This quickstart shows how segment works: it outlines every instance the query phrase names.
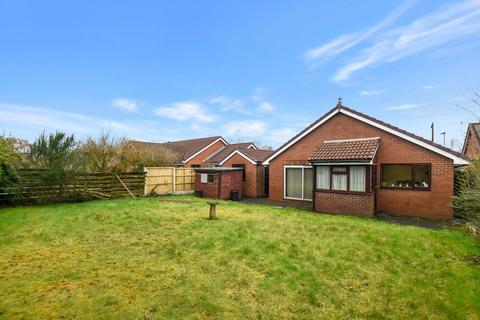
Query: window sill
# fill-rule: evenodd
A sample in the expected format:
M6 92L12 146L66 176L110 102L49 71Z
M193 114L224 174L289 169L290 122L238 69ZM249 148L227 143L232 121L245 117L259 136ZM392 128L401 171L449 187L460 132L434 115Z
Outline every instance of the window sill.
M411 191L423 191L423 192L427 191L431 191L431 188L409 188L395 187L391 187L383 186L378 189L393 190Z
M330 193L344 194L361 195L369 196L375 194L372 192L367 192L349 191L338 190L320 189L315 189L315 192Z

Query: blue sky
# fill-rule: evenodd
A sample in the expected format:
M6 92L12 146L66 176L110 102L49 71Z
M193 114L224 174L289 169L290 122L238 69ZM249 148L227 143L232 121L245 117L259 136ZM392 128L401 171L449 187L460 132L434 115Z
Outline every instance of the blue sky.
M447 131L447 147L453 138L461 143L466 126L475 117L454 105L470 106L468 89L480 90L480 1L165 1L0 1L0 132L32 140L41 131L63 130L84 137L108 130L115 134L150 141L163 141L219 134L231 140L256 140L277 147L335 105L338 97L342 97L345 105L423 136L430 137L430 122L435 121L437 129L437 141L441 141L440 132Z

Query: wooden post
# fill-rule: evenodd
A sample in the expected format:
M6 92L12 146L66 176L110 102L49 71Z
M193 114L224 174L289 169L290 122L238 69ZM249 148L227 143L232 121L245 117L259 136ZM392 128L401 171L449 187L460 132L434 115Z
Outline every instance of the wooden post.
M124 187L129 193L132 197L133 198L135 198L134 194L133 194L125 184L120 178L117 173L116 176L121 183Z
M173 167L173 194L176 194L176 169L177 168Z
M219 203L217 202L208 202L209 206L210 204L209 220L215 220L216 218L216 205Z
M148 194L148 189L147 185L148 177L148 171L147 167L144 166L143 169L145 173L145 177L144 192L144 196L147 196Z

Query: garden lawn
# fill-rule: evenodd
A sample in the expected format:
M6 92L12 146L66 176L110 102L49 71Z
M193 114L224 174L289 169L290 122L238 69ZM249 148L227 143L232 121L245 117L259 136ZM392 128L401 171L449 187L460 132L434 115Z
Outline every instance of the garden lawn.
M296 209L285 209L221 201L218 207L218 220L209 222L207 200L186 196L171 196L155 198L132 199L0 209L0 318L83 318L118 319L145 318L173 319L285 318L452 319L478 319L480 315L480 266L473 263L473 257L480 254L478 245L464 233L389 224L371 219L324 215Z

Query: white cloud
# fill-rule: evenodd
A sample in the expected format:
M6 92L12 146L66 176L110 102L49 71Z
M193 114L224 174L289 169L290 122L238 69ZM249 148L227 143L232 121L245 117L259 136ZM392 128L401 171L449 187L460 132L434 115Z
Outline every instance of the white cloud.
M392 23L412 6L413 1L405 1L402 5L397 8L379 23L370 27L365 30L358 32L342 35L327 43L305 52L303 56L307 63L308 63L313 67L317 66L329 59L334 57L351 48L359 44L374 34Z
M390 30L388 30L378 37L374 43L361 51L345 65L337 71L332 80L336 82L341 82L349 79L354 73L367 67L371 67L384 63L392 62L455 40L464 39L469 36L476 35L480 32L480 1L476 0L470 0L455 3L445 6L439 8L433 12L418 19L408 25Z
M263 101L259 103L259 110L263 112L269 112L273 111L274 107L273 106L270 102L266 101Z
M114 98L116 99L112 99L112 105L120 108L128 112L138 112L138 106L137 102L129 99L121 98Z
M240 113L249 114L251 113L249 111L245 109L245 107L244 103L242 99L233 99L226 95L221 95L216 97L215 97L208 100L208 104L214 105L218 105L222 107L222 111L226 112L229 111L236 111Z
M188 101L184 102L179 102L171 104L170 106L162 107L155 109L155 113L156 115L180 121L190 120L194 120L205 123L218 121L216 115L210 115L204 107L200 103Z
M110 130L121 134L134 133L141 129L141 128L116 121L74 113L54 110L47 108L42 108L4 103L0 103L0 127L9 129L14 132L21 131L30 133L34 137L42 130L53 131L59 130L84 136L92 134L101 130Z
M392 111L405 110L417 108L421 105L415 104L402 104L397 106L392 106L385 109Z
M271 102L264 98L264 90L261 88L256 88L251 96L240 98L233 98L227 95L221 95L214 97L210 99L203 100L205 104L213 106L220 106L222 111L226 112L230 111L234 111L242 114L249 115L255 115L259 113L259 112L266 113L270 112L274 110L274 106Z
M225 134L229 136L244 136L251 137L258 136L264 133L267 127L265 122L258 120L245 120L241 121L236 121L230 122L225 125L224 130Z
M254 90L254 93L252 97L253 102L255 102L258 106L258 110L262 112L271 112L275 109L274 108L273 104L264 98L264 89L259 87Z
M298 132L291 128L280 128L278 129L270 130L270 134L268 136L268 140L278 144L282 144L289 140L290 139Z
M435 89L439 87L441 87L441 85L425 85L423 88L423 89L428 90Z
M372 96L381 95L385 93L384 91L370 90L362 90L361 92L360 90L360 95L363 96Z

